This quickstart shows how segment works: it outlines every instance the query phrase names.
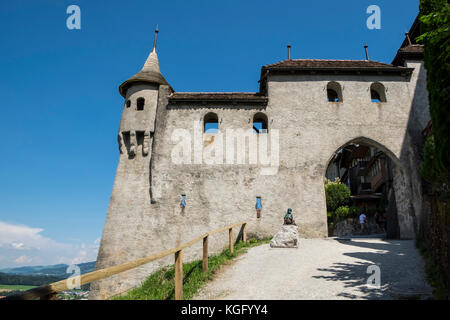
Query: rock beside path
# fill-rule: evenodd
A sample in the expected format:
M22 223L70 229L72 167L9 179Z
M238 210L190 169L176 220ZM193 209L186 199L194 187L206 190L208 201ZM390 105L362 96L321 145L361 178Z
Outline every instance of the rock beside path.
M270 242L270 247L275 248L298 248L299 237L298 232L298 227L295 225L283 225L280 230L273 238Z

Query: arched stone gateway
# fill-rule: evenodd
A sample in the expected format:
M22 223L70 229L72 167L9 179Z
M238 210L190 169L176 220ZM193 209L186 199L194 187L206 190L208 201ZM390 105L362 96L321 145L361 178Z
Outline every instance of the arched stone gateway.
M407 239L413 238L417 228L414 209L412 202L412 194L411 183L407 171L408 164L402 164L402 160L386 146L371 139L366 137L357 137L339 146L328 160L325 166L325 171L336 154L339 150L343 150L348 146L361 145L375 148L387 156L390 160L392 175L390 183L392 183L392 189L387 195L390 207L388 210L390 215L395 214L395 217L389 218L399 229L398 234L396 233L392 236Z
M158 58L154 47L141 71L120 86L119 91L128 103L124 104L118 136L120 156L96 265L99 269L141 258L191 240L208 231L244 220L248 222L248 236L269 237L276 233L283 222L283 216L287 208L292 208L301 237L327 237L327 223L324 186L324 175L331 156L341 147L351 142L363 142L383 150L395 162L394 179L395 199L401 238L413 238L422 223L424 208L421 193L421 181L418 171L422 139L421 132L429 120L425 72L420 54L423 50L415 45L413 55L409 55L406 42L392 64L363 60L286 60L262 67L259 93L189 93L175 92L160 72ZM92 285L91 298L103 298L123 292L141 282L156 268L173 263L171 257L107 279ZM209 239L210 252L218 252L226 241L226 234ZM183 254L186 261L201 257L198 248L190 247ZM207 114L215 115L205 120L214 124L214 133L205 132L204 121ZM336 89L337 98L330 99L329 92ZM145 100L138 111L137 103L140 98ZM384 95L374 98L375 88ZM255 201L262 204L257 215ZM183 197L186 204L181 211L180 202ZM264 114L264 119L254 118L256 114ZM260 128L256 131L252 125L256 121Z

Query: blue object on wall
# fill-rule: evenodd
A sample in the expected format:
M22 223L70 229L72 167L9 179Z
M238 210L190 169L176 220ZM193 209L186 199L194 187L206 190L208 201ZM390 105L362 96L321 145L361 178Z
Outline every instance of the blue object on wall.
M256 204L255 208L258 209L262 209L261 199L262 198L258 197L256 199Z

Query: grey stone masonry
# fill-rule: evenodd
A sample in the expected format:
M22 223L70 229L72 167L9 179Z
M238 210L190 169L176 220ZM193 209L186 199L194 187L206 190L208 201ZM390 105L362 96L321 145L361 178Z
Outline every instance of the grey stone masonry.
M394 187L401 239L413 239L424 215L419 172L421 137L420 133L429 119L424 61L406 61L404 67L366 61L330 60L323 62L300 61L264 67L261 77L261 92L228 94L175 94L160 73L156 54L154 50L146 63L146 69L120 86L125 99L118 135L119 147L119 160L96 265L96 270L134 260L177 246L211 230L241 221L248 221L248 237L269 237L278 232L285 210L292 207L301 238L327 238L327 218L324 183L326 169L335 152L350 143L364 143L375 147L387 154L394 164ZM91 298L103 299L126 291L138 285L157 268L173 263L173 256L91 284ZM213 235L209 241L210 253L218 252L226 246L228 233ZM183 254L185 261L200 259L202 252L200 244L186 249ZM371 101L371 84L384 88L385 102L375 103ZM257 134L252 132L253 122L257 117L266 119L267 128ZM204 119L217 119L218 132L204 132ZM340 102L327 101L327 89L330 85L339 91ZM254 207L258 196L261 200L262 208L259 218ZM184 194L186 203L185 209L179 205ZM234 230L235 241L239 236L239 230Z

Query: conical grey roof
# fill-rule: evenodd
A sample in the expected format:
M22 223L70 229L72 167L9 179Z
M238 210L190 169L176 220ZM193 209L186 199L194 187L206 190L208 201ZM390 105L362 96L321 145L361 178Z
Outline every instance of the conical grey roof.
M159 63L155 47L154 47L152 51L148 57L141 71L136 74L121 84L119 88L119 93L125 98L127 89L134 83L139 82L143 82L159 84L168 85L168 83L164 78L161 73L159 67Z

